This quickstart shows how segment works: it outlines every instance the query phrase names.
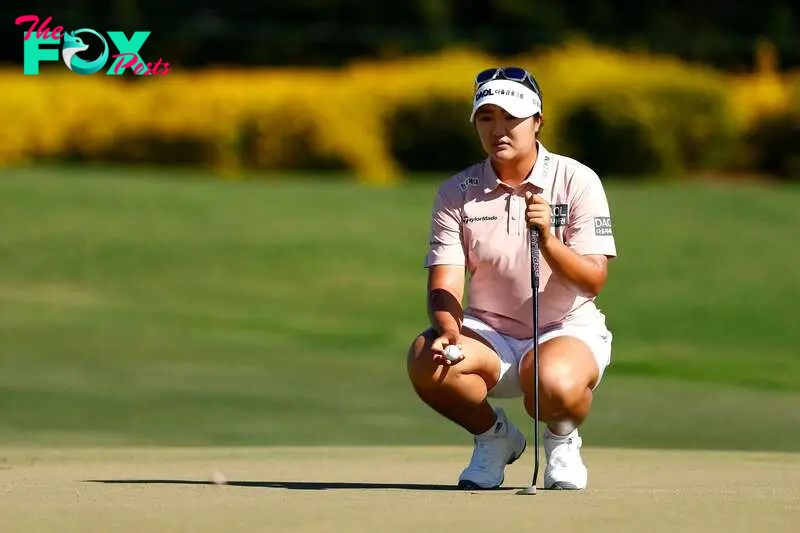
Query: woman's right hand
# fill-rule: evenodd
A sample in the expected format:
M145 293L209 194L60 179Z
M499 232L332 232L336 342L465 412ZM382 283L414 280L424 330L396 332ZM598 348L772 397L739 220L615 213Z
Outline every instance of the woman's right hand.
M457 345L460 349L461 347L458 343L460 335L456 333L445 332L444 334L433 340L431 347L431 351L434 362L447 366L452 366L458 363L464 359L463 350L458 358L453 360L447 358L444 352L446 346L451 345Z

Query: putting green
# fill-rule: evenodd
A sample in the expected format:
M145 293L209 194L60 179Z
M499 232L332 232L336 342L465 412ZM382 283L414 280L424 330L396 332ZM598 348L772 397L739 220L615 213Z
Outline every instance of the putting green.
M584 492L540 492L534 497L515 496L513 489L529 483L533 457L530 451L507 470L507 490L477 493L454 491L451 485L471 453L468 447L374 447L370 448L157 449L71 450L0 450L0 511L4 530L33 532L140 531L282 531L382 531L480 531L499 528L510 530L621 532L751 532L756 529L773 533L796 531L800 512L800 454L725 452L586 449L583 454L590 469L590 488ZM213 484L215 472L226 477L227 484Z

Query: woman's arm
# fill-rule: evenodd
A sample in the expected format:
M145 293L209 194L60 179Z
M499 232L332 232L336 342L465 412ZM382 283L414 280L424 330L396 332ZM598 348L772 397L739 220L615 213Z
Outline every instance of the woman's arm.
M547 236L541 240L540 249L550 268L577 286L587 295L594 297L600 293L606 281L607 275L607 257L603 255L580 255L570 249L547 231Z
M428 269L428 297L427 306L429 318L432 326L436 329L440 336L445 336L452 343L456 343L459 337L463 320L462 298L465 279L465 270L463 266L453 265L434 265Z
M526 212L526 219L529 226L538 228L540 238L540 250L551 269L578 287L586 294L593 297L599 294L606 282L608 258L604 255L598 254L590 254L584 255L577 253L561 242L550 232L551 222L551 206L540 196L527 193L526 198L527 207Z

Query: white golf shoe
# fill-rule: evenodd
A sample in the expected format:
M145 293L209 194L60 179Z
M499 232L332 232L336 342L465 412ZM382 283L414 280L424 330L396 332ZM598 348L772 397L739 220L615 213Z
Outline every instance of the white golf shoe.
M524 451L526 446L526 440L524 436L513 424L509 422L503 410L499 408L494 410L497 416L495 423L489 434L474 437L474 449L470 463L459 475L458 488L473 490L478 489L491 489L500 487L504 480L505 467L518 459Z
M565 436L559 436L552 434L548 428L544 430L544 447L547 465L544 474L544 489L559 490L581 490L586 488L588 480L588 471L582 460L580 453L582 442L577 429Z

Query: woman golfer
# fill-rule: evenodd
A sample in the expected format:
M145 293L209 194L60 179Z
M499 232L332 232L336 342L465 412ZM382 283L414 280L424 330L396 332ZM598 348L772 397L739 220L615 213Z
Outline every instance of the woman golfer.
M471 119L488 157L446 180L438 190L433 207L429 248L424 262L428 272L428 314L432 326L415 339L408 353L408 373L416 393L427 405L474 436L474 450L469 465L459 474L458 486L465 489L493 489L503 484L505 467L521 456L527 444L524 434L508 420L502 409L492 407L486 399L522 397L527 412L533 417L533 320L529 228L540 232L539 337L539 378L540 418L548 424L544 434L545 459L544 487L550 489L584 489L589 475L580 455L581 439L577 430L590 411L594 391L610 361L612 336L594 300L606 282L608 259L616 256L608 202L600 179L590 168L568 157L549 152L538 139L542 123L542 95L534 78L522 68L497 68L481 72L476 79ZM467 271L469 275L468 307L462 310L462 300ZM447 345L461 347L453 360L444 356Z

